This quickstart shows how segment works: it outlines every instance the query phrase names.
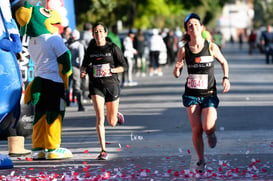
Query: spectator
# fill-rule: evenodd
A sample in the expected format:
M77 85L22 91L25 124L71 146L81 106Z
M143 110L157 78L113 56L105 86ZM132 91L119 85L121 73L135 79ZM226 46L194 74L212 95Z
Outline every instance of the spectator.
M242 49L243 45L243 33L240 33L239 36L239 45L240 51Z
M113 25L111 29L111 30L113 30L108 32L108 36L113 43L115 43L122 51L122 46L120 38L118 34L118 32L117 25Z
M82 63L84 56L84 47L79 40L80 40L80 34L78 30L73 30L72 35L72 39L70 44L69 47L68 47L71 53L71 60L73 73L72 76L72 81L73 95L75 95L77 99L78 109L78 111L83 111L85 110L83 105L82 104L82 95L81 84L80 71L80 67Z
M80 32L80 41L84 47L85 51L87 48L89 43L93 37L92 32L92 25L89 23L85 23L83 27L83 31Z
M157 33L159 33L157 29L153 29L153 34L150 40L150 62L149 66L150 70L150 76L154 76L152 75L157 74L159 76L163 76L163 73L160 66L159 62L159 58L160 52L165 50L166 48L166 46L164 42L162 37Z
M125 56L127 60L128 66L127 74L125 74L125 79L127 78L128 83L124 79L123 86L136 86L138 83L134 81L133 80L133 75L134 59L134 55L138 53L136 49L133 47L133 43L135 36L135 34L130 30L128 33L127 38L126 36L123 42L124 48L124 56Z
M61 34L62 39L63 39L66 46L68 47L68 46L70 42L71 35L72 31L70 27L68 26L67 26L63 28L63 32Z
M145 77L146 75L146 59L144 54L145 48L145 37L141 29L138 29L136 37L134 43L138 53L137 54L135 57L136 60L137 74L135 75Z
M269 24L267 27L267 31L262 33L262 44L264 45L265 49L266 59L266 63L269 64L269 56L272 56L271 59L272 57L272 62L273 62L273 35L272 28Z
M249 50L249 54L252 54L252 52L255 48L256 42L256 34L254 30L251 30L251 32L248 38Z
M174 63L175 59L175 49L174 49L176 45L175 36L174 37L174 32L173 30L169 30L169 31L166 37L163 39L166 45L167 49L167 61L169 65L172 65Z
M216 43L217 46L218 44L219 49L222 50L223 42L223 37L221 32L219 31L218 31L213 35L213 39L214 43Z

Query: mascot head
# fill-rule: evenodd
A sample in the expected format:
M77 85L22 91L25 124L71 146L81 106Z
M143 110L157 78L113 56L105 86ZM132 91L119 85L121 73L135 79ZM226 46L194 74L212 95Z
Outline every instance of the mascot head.
M30 4L29 4L27 0L22 8L21 6L15 13L16 19L20 26L20 33L22 37L25 33L26 34L31 37L35 37L39 36L43 34L50 34L57 33L59 29L56 25L60 25L61 23L61 17L57 11L47 9L41 6L34 6Z

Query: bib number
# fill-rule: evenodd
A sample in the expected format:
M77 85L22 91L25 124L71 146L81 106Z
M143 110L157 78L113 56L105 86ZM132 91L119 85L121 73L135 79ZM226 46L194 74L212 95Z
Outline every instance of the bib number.
M93 75L95 78L104 77L108 77L112 76L112 74L110 70L110 64L101 64L97 65L93 65Z
M208 75L204 74L189 74L187 81L187 87L191 89L207 89L208 87Z

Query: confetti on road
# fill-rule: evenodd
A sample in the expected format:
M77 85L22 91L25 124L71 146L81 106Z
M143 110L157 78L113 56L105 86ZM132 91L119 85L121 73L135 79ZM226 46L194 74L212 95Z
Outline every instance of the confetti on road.
M7 170L0 170L0 180L6 181L11 180L34 181L43 180L47 181L68 180L88 180L92 181L107 180L178 180L186 180L190 178L210 180L240 179L245 178L249 180L255 179L268 178L268 179L273 178L273 172L271 171L273 164L271 160L265 160L266 156L259 158L258 155L243 155L239 158L225 154L226 155L225 159L220 159L214 156L211 157L205 172L201 174L196 171L195 168L189 168L191 155L181 157L179 156L165 156L164 158L156 157L137 157L129 159L130 158L120 158L102 162L94 160L86 160L77 165L74 165L75 160L67 161L58 161L52 162L52 166L50 167L41 168L33 166L28 168L19 168ZM245 165L240 164L238 165L238 159L240 162L240 159L244 160ZM16 161L18 164L24 160L22 159ZM36 162L25 159L29 162L38 163Z

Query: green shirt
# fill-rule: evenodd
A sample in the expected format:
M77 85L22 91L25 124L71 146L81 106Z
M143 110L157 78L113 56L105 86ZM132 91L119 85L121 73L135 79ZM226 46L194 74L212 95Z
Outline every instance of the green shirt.
M122 46L119 36L114 33L110 31L109 30L108 36L111 40L111 41L117 45L121 50L122 48Z

